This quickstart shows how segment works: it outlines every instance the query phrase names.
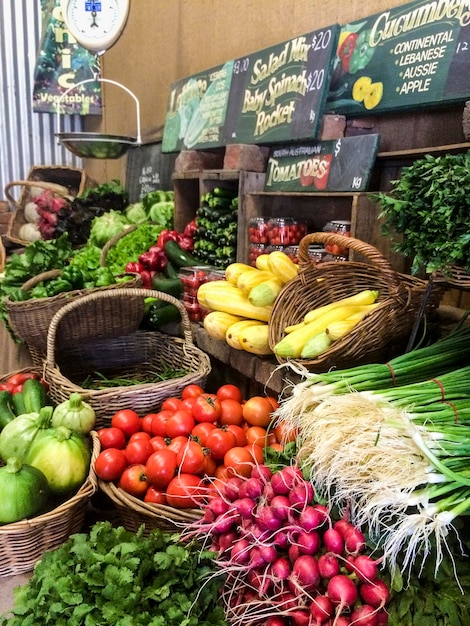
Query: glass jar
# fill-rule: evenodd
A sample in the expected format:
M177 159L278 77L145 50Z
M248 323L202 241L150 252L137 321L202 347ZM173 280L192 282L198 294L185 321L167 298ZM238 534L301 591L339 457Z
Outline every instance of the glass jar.
M259 244L264 245L267 243L267 239L268 219L261 217L252 218L249 222L249 242L253 244Z
M272 218L268 221L267 228L267 233L268 243L272 245L284 245L282 246L298 245L303 237L307 234L307 226L306 222L296 220L290 217L281 217L277 218Z
M256 244L252 243L249 247L249 264L254 267L256 266L256 260L259 255L267 253L267 246L266 246L262 244Z

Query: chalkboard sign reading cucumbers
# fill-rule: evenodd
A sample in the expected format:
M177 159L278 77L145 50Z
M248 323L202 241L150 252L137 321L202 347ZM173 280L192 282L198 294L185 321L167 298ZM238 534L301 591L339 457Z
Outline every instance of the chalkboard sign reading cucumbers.
M335 25L330 27L303 35L269 48L235 60L233 66L233 73L224 131L226 143L254 143L269 144L289 140L311 138L315 137L321 120L321 114L329 84L333 58L340 26Z
M417 0L349 24L342 27L338 42L326 109L341 114L365 115L371 113L417 108L421 106L463 101L470 97L470 2L466 0Z

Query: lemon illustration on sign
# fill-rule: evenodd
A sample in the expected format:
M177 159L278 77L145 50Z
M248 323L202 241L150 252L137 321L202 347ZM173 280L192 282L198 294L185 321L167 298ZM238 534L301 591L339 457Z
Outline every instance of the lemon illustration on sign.
M362 102L369 91L372 81L370 77L366 76L362 76L356 80L353 86L352 91L352 95L353 99L359 102Z
M383 82L373 82L369 87L366 94L364 96L363 103L365 108L369 110L375 108L380 102L382 98L383 94Z

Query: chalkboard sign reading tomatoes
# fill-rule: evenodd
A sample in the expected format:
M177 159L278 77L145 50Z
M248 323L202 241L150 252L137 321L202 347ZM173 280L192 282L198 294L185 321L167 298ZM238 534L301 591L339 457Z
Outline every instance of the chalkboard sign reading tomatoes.
M341 114L366 115L443 103L464 101L470 97L470 3L466 0L417 0L343 26L339 37L333 71L325 110Z
M321 114L329 84L332 62L339 31L339 25L332 26L303 35L269 48L235 60L229 98L225 127L225 138L227 143L255 143L270 144L282 141L315 137L321 120Z
M331 141L312 142L299 144L272 147L268 161L265 183L265 191L342 192L366 191L377 152L379 137L376 133L361 136L344 138Z

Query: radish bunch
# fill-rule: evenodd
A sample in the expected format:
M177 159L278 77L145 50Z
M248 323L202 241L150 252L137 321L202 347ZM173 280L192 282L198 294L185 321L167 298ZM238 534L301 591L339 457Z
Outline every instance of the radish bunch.
M346 520L333 521L326 507L314 501L314 491L310 482L304 479L298 467L288 466L274 473L265 465L255 466L250 478L233 476L220 486L208 503L204 516L185 531L186 536L197 537L217 555L217 563L227 574L222 596L228 620L232 626L372 626L385 626L389 620L385 607L389 599L389 589L378 573L378 562L367 556L364 535Z

